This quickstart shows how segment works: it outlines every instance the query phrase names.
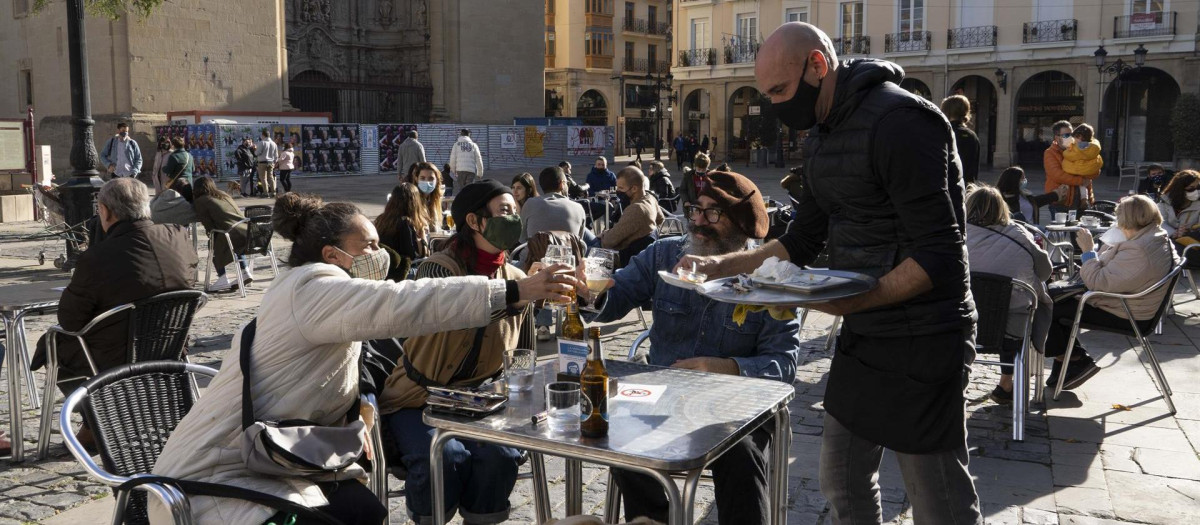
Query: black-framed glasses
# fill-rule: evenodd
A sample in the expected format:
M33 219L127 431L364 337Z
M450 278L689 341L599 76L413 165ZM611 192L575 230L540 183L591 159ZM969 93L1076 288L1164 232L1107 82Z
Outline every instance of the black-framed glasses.
M694 219L699 216L703 215L704 219L709 223L714 224L719 222L724 212L724 210L720 208L702 208L696 205L686 205L684 209L690 219Z

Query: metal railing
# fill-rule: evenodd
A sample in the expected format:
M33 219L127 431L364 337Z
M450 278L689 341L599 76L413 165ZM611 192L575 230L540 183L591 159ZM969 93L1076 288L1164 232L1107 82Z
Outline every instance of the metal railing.
M1024 23L1023 30L1023 43L1042 43L1075 41L1077 37L1077 19L1062 19L1054 20L1031 22Z
M870 54L870 36L852 36L850 37L840 37L833 39L833 44L835 51L839 56L857 54Z
M644 19L634 18L624 18L623 29L626 31L641 33L646 33L648 28L647 21Z
M893 33L885 35L885 53L916 52L923 51L927 51L931 49L931 32L927 31L914 31L910 32Z
M717 60L716 50L712 48L702 48L698 49L684 50L679 51L678 67L709 66L715 65Z
M998 31L998 26L991 25L950 29L947 32L947 49L958 49L982 47L993 47L997 45Z
M655 22L649 22L647 25L647 33L651 35L669 35L671 31L671 26L669 22L665 21L659 21Z
M623 72L630 73L665 73L669 71L670 67L669 61L663 60L650 60L646 58L635 58L625 57L623 63Z
M724 63L728 64L751 63L755 61L760 44L747 42L738 44L726 45L724 48Z
M1176 34L1177 12L1154 12L1114 17L1113 38L1130 38L1154 36L1171 36Z

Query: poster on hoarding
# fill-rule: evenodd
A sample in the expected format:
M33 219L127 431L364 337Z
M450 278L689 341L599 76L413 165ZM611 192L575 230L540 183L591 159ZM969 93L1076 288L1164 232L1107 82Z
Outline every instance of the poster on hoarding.
M540 158L544 156L544 141L546 134L546 130L545 126L525 126L524 131L524 156L527 158Z
M378 136L379 168L380 173L397 172L400 168L396 165L398 148L407 138L407 132L417 130L417 125L407 124L381 124L376 127Z
M518 135L517 131L504 131L500 133L500 141L502 149L517 149Z
M282 154L288 143L292 146L295 159L295 169L301 169L302 152L301 135L301 126L298 124L274 124L269 127L273 138Z
M567 153L572 156L593 155L599 155L603 154L606 146L606 128L603 126L567 126Z
M194 168L193 173L194 177L205 177L218 178L220 171L218 149L218 127L213 124L194 124L187 126L187 132L186 139L188 152L192 155L194 162Z
M302 168L298 168L304 173L353 173L361 171L360 158L362 146L358 124L327 124L309 125L301 125Z
M259 138L260 129L258 125L250 124L236 124L232 125L220 125L219 142L217 159L220 163L220 170L221 178L236 180L239 176L235 152L245 137L254 140Z

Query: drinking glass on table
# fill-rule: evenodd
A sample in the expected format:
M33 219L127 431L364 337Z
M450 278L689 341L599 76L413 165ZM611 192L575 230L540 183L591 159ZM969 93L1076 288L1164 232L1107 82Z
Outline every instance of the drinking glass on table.
M546 385L545 395L549 429L554 434L563 435L578 434L581 426L580 391L580 384L575 382L554 382Z
M533 350L525 349L515 349L508 351L505 355L505 374L508 387L510 392L527 392L533 389L533 375L536 358Z

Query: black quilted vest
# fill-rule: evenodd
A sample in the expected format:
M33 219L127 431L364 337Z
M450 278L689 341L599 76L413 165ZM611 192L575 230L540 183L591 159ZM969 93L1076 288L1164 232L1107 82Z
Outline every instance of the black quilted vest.
M826 122L812 129L804 143L805 179L817 203L829 217L827 248L830 269L859 272L879 277L889 272L911 254L913 243L900 224L898 216L872 161L872 148L878 122L892 111L915 108L933 113L945 121L940 111L929 102L898 87L904 73L893 63L867 59L845 61L840 67L834 105ZM902 337L960 330L972 323L973 303L969 298L968 281L965 275L961 282L941 286L901 304L845 316L845 328L863 335L878 337ZM950 125L947 121L944 136L926 138L932 146L948 145L950 154L948 186L961 195L961 170ZM960 210L960 231L964 227Z

